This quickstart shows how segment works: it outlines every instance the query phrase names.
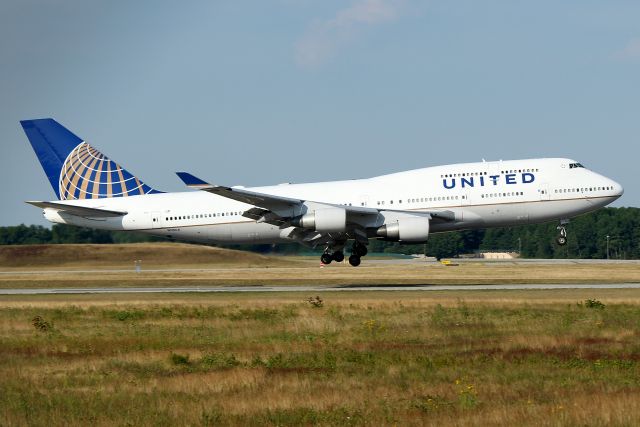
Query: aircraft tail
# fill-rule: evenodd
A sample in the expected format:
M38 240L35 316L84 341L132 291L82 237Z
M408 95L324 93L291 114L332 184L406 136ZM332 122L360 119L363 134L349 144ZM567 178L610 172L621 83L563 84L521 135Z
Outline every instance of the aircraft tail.
M52 118L20 121L22 126L59 200L88 199L106 198L161 193L147 185L71 132Z

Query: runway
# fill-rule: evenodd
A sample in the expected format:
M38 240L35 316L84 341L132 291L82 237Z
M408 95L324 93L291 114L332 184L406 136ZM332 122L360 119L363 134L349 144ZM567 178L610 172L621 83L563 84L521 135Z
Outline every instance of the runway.
M463 265L482 265L486 267L525 266L554 265L558 266L567 265L618 265L625 266L640 265L640 260L612 260L590 259L502 259L490 260L479 258L461 259L455 258L455 263ZM137 271L133 268L95 268L73 269L55 269L37 268L30 270L22 269L0 270L0 277L12 275L60 275L64 274L69 275L112 273L132 273ZM429 258L394 258L390 259L367 259L360 268L362 269L368 266L384 266L388 265L397 266L425 266L440 267L441 263ZM141 269L141 273L211 273L228 271L229 267L184 267L172 268L168 267L158 268L149 268L145 266ZM288 270L297 267L272 267L271 270L283 269ZM336 264L332 264L330 268L337 268Z
M573 289L640 289L640 283L616 283L610 284L592 283L590 284L510 284L456 285L401 285L395 286L391 285L369 286L352 285L344 286L264 286L260 285L250 286L225 286L215 287L211 286L193 287L100 287L92 288L88 287L80 288L26 288L0 289L0 295L35 295L58 294L107 294L152 293L236 293L259 292L341 292L382 291L483 291L510 290L550 290Z

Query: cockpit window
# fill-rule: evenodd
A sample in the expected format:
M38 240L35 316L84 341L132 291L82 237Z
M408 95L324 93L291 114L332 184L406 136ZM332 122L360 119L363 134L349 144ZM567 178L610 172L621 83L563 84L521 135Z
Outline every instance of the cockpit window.
M575 168L584 168L584 166L580 163L571 163L570 164L569 163L570 169Z

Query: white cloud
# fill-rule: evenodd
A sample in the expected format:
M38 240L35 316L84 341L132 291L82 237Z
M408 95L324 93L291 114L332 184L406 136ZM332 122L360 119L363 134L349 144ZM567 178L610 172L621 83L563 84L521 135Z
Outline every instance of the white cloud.
M356 0L347 8L338 11L332 19L325 21L318 21L313 23L295 46L296 63L303 67L316 67L331 58L337 50L347 44L358 34L366 28L378 24L394 20L399 14L401 0Z
M614 53L614 58L621 60L635 60L640 59L640 38L636 38L630 40L624 48Z

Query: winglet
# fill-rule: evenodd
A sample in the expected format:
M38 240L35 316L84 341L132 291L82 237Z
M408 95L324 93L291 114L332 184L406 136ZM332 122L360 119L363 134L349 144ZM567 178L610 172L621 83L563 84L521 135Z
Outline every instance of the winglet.
M188 172L176 172L179 178L189 187L194 188L198 188L211 187L212 185L201 179L196 177Z

